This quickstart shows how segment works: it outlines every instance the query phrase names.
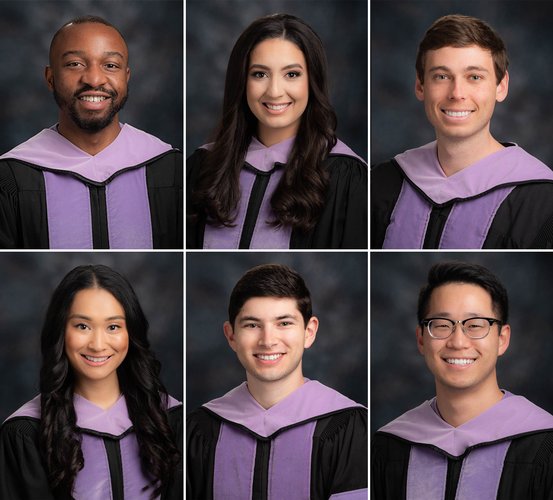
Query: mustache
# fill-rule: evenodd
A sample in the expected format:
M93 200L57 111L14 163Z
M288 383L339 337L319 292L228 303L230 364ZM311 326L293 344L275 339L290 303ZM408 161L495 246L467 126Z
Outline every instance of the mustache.
M96 92L101 92L110 95L110 97L114 98L119 94L113 90L106 89L106 88L101 86L99 87L93 87L89 85L85 85L77 91L75 92L74 97L78 97L81 94L85 92L91 91Z

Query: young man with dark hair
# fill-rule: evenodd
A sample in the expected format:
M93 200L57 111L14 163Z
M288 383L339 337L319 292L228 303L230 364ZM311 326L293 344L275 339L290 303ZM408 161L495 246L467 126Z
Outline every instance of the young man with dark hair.
M249 270L234 287L229 302L229 320L224 323L224 335L246 371L246 381L222 397L205 404L187 417L187 498L210 499L331 499L345 498L353 500L367 499L367 461L366 408L316 381L303 378L302 355L315 341L319 320L312 314L310 293L300 275L284 265L262 265Z
M479 265L456 262L435 264L430 270L427 284L419 293L417 345L435 379L436 397L409 411L383 427L372 438L372 493L375 500L394 500L495 499L550 498L553 491L553 416L524 398L499 389L496 373L497 358L505 353L509 345L511 331L508 322L508 297L505 288L489 270Z
M154 136L119 121L119 114L127 100L130 75L128 47L120 32L110 23L99 17L87 16L67 22L57 31L51 42L48 65L45 70L45 80L59 108L57 124L43 131L0 157L0 248L53 248L57 249L106 248L126 249L145 248L182 248L183 234L182 205L182 153Z
M471 16L450 15L436 20L426 33L419 47L416 62L415 97L423 102L427 118L435 129L436 141L416 149L409 150L373 168L371 175L371 247L376 248L551 248L553 244L553 171L515 144L498 142L490 133L490 123L496 103L506 100L509 85L508 60L504 42L488 24Z

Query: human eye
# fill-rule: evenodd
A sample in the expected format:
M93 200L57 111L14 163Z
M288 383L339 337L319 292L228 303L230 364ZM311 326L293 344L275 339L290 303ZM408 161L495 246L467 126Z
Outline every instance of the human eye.
M449 76L445 74L439 73L437 73L433 75L433 80L437 81L441 81L448 80L449 78Z
M292 326L293 324L293 322L288 320L283 321L279 322L279 326L285 327Z
M483 80L483 76L481 75L476 74L472 74L470 75L469 76L469 80L474 81L479 81Z
M299 77L303 74L299 71L290 71L286 73L286 77L290 79L294 79Z
M112 324L108 326L108 331L113 332L115 332L122 328L121 327L121 326L117 324Z
M73 327L78 330L84 331L88 329L88 325L84 323L80 322L74 324Z
M70 61L66 63L65 62L65 67L72 68L77 68L83 66L84 66L82 62L76 61Z
M468 319L465 323L465 328L470 330L472 332L477 332L485 328L486 328L487 320L480 318L470 318L472 319Z
M255 79L261 79L267 77L267 73L262 71L253 71L251 74L251 76Z
M248 322L243 324L243 328L250 329L254 329L260 326L258 325L260 324L253 322Z

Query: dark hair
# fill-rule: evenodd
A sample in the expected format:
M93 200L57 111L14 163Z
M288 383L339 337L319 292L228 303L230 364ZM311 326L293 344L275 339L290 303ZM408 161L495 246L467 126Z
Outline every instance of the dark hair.
M124 309L129 340L128 354L117 370L121 390L125 397L129 414L138 443L142 467L152 475L154 479L151 485L153 489L152 498L157 495L170 480L180 457L166 415L168 393L159 378L160 364L150 350L147 337L148 323L133 288L125 278L108 267L100 265L78 266L68 273L54 291L46 314L41 337L42 364L40 374L41 411L40 434L40 449L45 461L49 484L56 495L66 496L70 495L77 473L85 465L76 426L76 415L73 404L73 391L74 375L65 352L65 332L68 315L76 293L84 289L99 288L110 292Z
M508 320L508 295L504 286L494 274L483 266L471 263L451 261L453 262L441 262L432 266L428 274L428 283L421 290L419 294L418 307L418 321L420 324L428 312L428 305L433 291L440 286L452 283L463 283L476 285L481 287L488 292L491 297L492 303L494 310L502 324L506 324Z
M77 17L67 22L57 30L52 39L50 45L49 53L50 63L52 62L52 51L54 44L58 37L65 28L70 25L77 24L95 23L104 25L112 28L116 30L126 44L125 38L119 29L115 26L106 20L98 16L86 15L84 16Z
M425 57L427 51L439 49L443 47L464 47L475 45L483 49L490 51L493 59L496 78L498 85L505 75L509 64L505 44L499 35L485 22L477 18L463 15L447 15L436 20L427 31L419 46L416 61L416 71L420 82L424 83Z
M309 85L309 96L307 106L301 117L298 132L283 175L271 199L271 206L276 218L275 225L288 225L301 230L309 230L315 226L324 204L328 177L323 167L322 162L336 143L335 131L337 122L335 114L329 100L327 80L327 62L322 42L315 32L299 18L285 14L275 14L255 20L239 37L230 55L226 76L222 117L215 138L214 146L208 154L199 176L196 189L191 200L192 217L205 215L209 224L232 226L240 196L239 177L250 141L257 131L257 120L247 104L246 87L250 55L255 46L266 39L282 38L295 44L302 52L306 61Z
M310 293L302 277L295 271L284 265L278 264L267 264L254 267L245 273L236 284L230 296L228 309L229 321L233 327L234 322L245 302L251 298L260 297L294 298L297 303L297 307L302 315L306 326L312 315L312 307Z

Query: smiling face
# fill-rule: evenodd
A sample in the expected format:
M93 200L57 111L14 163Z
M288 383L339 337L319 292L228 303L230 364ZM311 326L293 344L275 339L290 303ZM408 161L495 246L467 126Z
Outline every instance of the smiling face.
M302 359L304 349L310 347L315 339L318 323L317 318L312 317L305 326L301 312L298 310L296 300L291 298L257 297L245 301L233 325L227 321L224 326L225 335L231 347L236 353L247 374L248 384L277 383L290 392L303 384Z
M424 83L417 78L415 90L417 98L424 102L426 115L435 129L438 141L455 141L476 138L488 139L491 135L489 129L496 101L501 102L506 98L508 91L508 73L498 85L491 52L475 45L467 47L446 47L426 52L424 66Z
M261 142L267 146L275 144L296 135L302 115L306 108L309 96L309 82L306 62L303 52L293 43L280 37L262 41L252 49L249 62L246 93L248 106L258 121L258 135Z
M117 383L117 369L125 358L128 351L129 340L123 307L110 292L99 288L83 289L76 293L68 315L65 332L65 353L75 374L77 388L100 382L105 382L109 384Z
M127 97L127 86L130 75L127 46L118 32L113 28L100 23L72 24L62 29L54 42L50 55L50 63L45 74L48 86L53 93L60 110L60 126L90 132L97 132L108 127L119 127L117 114L125 104Z
M424 355L426 363L435 378L437 392L452 390L476 391L497 388L496 367L497 357L502 355L509 345L510 329L508 325L504 325L499 332L497 324L492 325L488 335L481 339L471 339L465 335L458 324L455 330L448 339L434 339L420 325L417 329L417 342L419 351ZM454 320L462 320L473 317L482 317L497 318L490 294L483 288L477 285L461 283L451 283L437 287L432 293L425 318L440 317Z

